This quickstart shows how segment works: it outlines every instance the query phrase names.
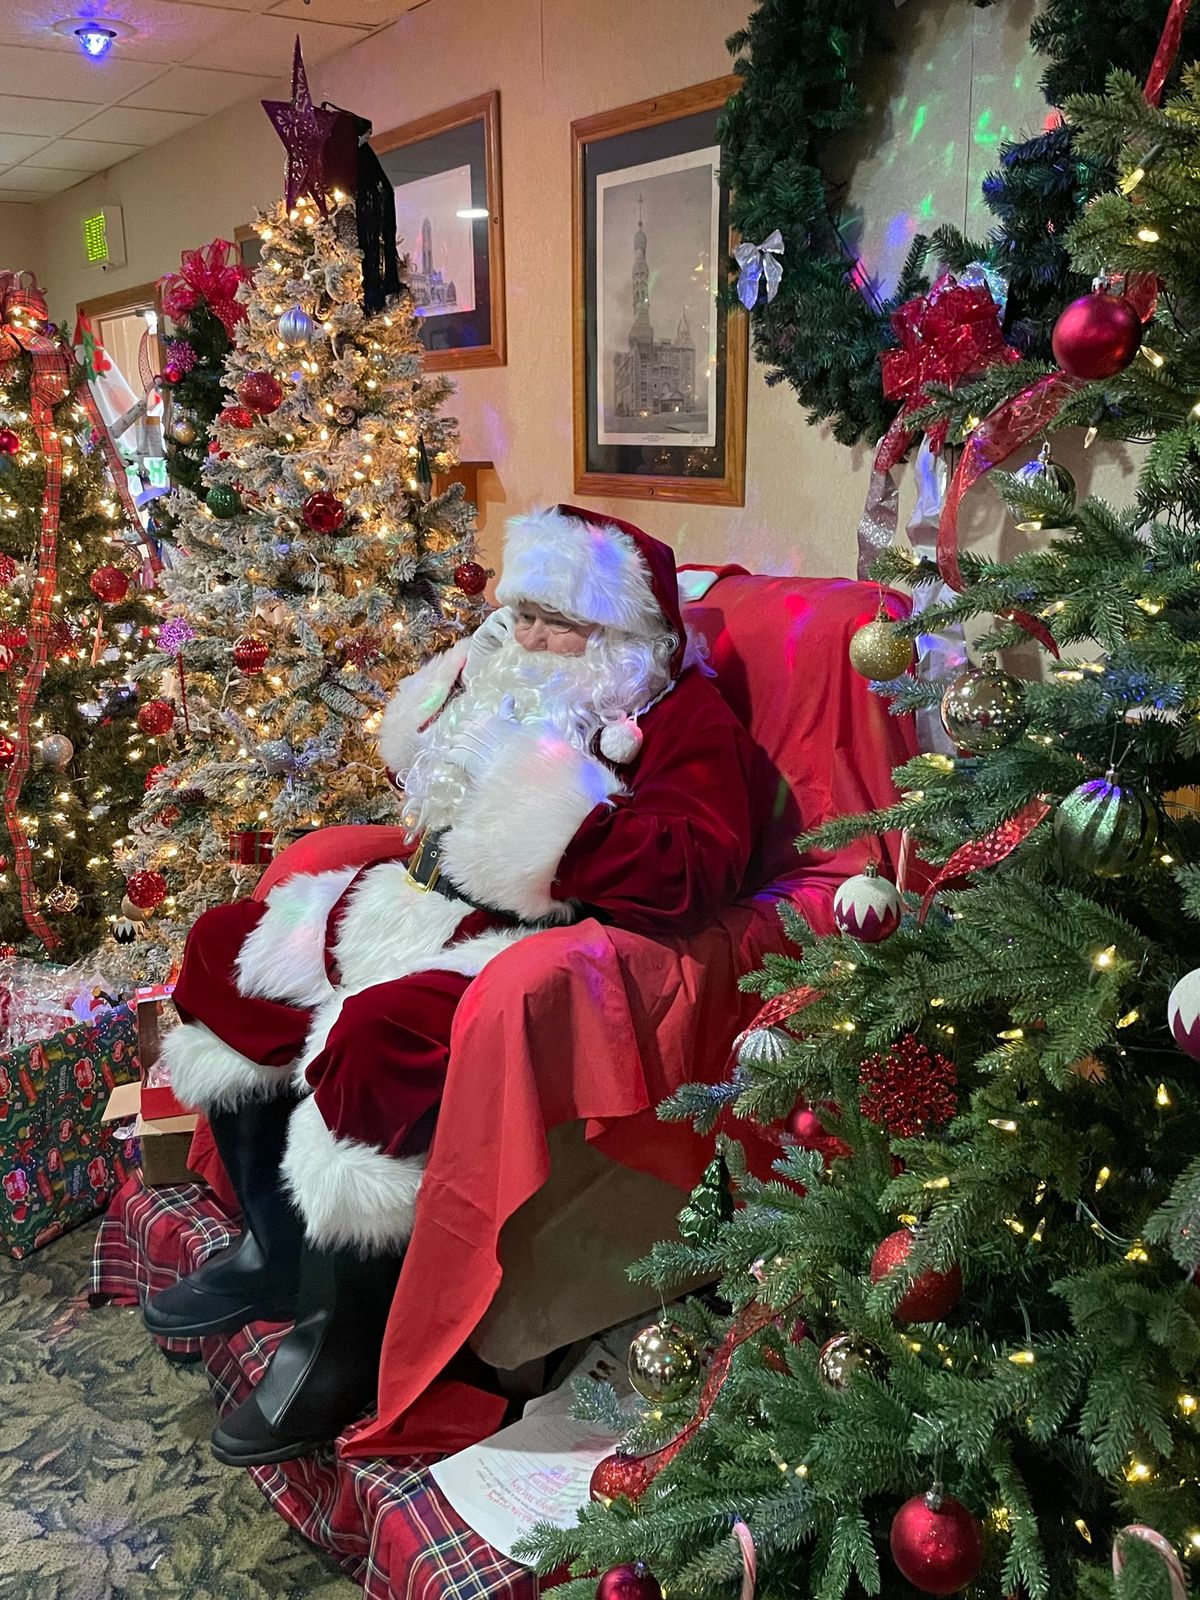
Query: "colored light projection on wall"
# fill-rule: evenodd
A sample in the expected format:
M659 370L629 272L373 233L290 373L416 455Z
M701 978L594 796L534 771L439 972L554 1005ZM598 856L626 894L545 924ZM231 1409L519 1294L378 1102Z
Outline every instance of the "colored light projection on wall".
M857 259L852 279L866 294L885 299L892 291L913 238L948 222L982 238L992 223L981 196L982 178L997 165L1001 143L1031 136L1058 117L1047 109L1038 88L1039 70L1028 45L1029 5L952 10L938 4L910 3L895 11L890 3L876 8L880 30L892 43L890 51L872 51L860 84L870 114L867 124L854 135L831 145L826 165L831 178L849 180L839 229L848 252Z

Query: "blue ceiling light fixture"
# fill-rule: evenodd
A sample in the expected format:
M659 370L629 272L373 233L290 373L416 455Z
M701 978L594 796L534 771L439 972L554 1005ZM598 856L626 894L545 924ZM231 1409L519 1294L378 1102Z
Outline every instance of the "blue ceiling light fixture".
M113 29L93 23L86 23L73 30L75 37L79 40L82 50L89 58L98 59L106 55L117 38L117 34Z

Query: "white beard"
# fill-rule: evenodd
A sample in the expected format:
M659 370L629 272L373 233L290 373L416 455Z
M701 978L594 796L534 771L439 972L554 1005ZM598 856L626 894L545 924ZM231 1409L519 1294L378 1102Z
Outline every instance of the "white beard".
M406 777L403 822L411 835L449 828L469 786L462 768L447 758L465 727L496 714L506 697L513 701L512 717L519 723L543 726L578 749L588 752L604 724L643 708L667 684L668 676L655 659L652 646L622 638L618 646L599 631L590 638L583 656L571 657L528 651L511 638L487 659L421 737L420 751Z

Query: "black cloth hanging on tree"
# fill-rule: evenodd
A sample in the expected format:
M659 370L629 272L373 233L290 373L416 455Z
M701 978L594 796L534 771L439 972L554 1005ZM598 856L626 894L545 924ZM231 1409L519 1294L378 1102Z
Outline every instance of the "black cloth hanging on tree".
M368 315L382 311L387 300L400 294L401 282L397 247L394 191L378 157L368 142L372 127L370 121L324 101L322 109L337 114L326 148L323 165L327 191L339 188L356 198L357 241L363 257L363 309Z

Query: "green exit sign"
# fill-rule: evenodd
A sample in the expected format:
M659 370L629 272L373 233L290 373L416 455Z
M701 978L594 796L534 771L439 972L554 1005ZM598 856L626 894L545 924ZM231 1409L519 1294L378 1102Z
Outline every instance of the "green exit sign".
M83 218L83 237L85 261L89 266L108 261L107 225L104 210Z
M105 206L84 214L80 217L82 252L82 264L86 267L106 269L125 265L126 259L122 208L118 206Z

